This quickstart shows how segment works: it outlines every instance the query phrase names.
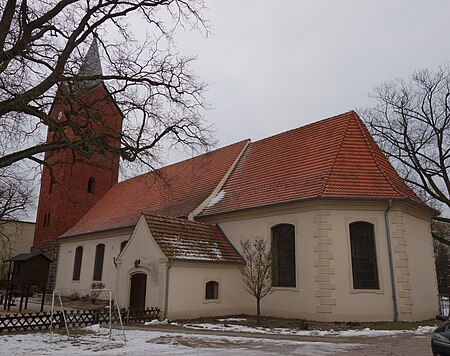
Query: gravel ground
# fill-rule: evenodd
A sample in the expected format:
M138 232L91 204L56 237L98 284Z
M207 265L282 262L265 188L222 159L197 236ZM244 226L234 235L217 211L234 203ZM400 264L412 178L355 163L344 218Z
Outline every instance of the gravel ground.
M338 352L331 352L332 355L363 356L367 355L384 356L404 355L413 356L422 356L431 355L431 333L422 335L408 334L401 334L393 336L375 337L352 337L330 336L296 336L260 334L229 332L225 333L205 330L204 331L179 328L170 329L164 328L152 327L151 330L165 332L169 335L173 333L181 332L185 334L210 335L219 335L236 337L238 336L250 338L247 346L250 350L254 339L269 339L278 340L300 341L329 344L339 344L343 346L347 344L352 347L343 347L343 350ZM277 355L310 355L311 353L288 343L283 347L278 343L271 344L266 342L264 347L258 346L259 350ZM148 328L130 327L130 329L144 329L148 330ZM325 347L323 355L329 355ZM209 346L213 350L215 345L210 343ZM320 347L313 354L319 355L318 351Z
M338 353L335 355L359 356L372 355L377 356L381 355L386 356L403 355L420 356L431 355L431 334L418 336L409 334L411 335L402 335L393 337L373 338L356 338L348 339L348 342L362 344L364 346Z

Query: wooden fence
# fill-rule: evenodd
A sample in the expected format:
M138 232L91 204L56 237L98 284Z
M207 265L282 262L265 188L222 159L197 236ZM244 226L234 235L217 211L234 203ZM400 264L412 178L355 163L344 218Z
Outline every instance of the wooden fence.
M0 315L0 332L6 332L49 329L51 322L51 312L40 312L36 313L20 313ZM76 310L65 310L66 319L68 327L81 327L96 324L104 324L109 323L109 310ZM127 310L123 309L120 311L122 319L124 323L144 322L153 320L158 318L160 309L155 307L144 310ZM56 311L53 315L53 328L64 328L64 319L61 311ZM112 322L119 322L119 313L116 308L111 314Z

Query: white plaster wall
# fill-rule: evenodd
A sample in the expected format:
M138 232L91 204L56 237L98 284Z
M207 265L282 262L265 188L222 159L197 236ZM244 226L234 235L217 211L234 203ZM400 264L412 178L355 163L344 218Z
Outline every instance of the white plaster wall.
M169 283L169 294L168 313L167 317L171 319L190 318L201 316L219 316L245 313L250 314L256 314L256 303L255 299L246 293L243 288L240 278L239 266L218 265L198 263L194 263L175 264L170 268ZM205 284L210 281L215 281L219 283L218 296L218 300L205 300Z
M87 294L93 282L93 276L96 246L101 243L105 244L105 249L103 265L102 280L104 287L115 291L116 287L116 268L112 259L118 257L120 250L120 245L122 241L128 240L130 234L121 234L116 236L111 236L96 238L93 236L87 239L71 241L69 239L60 241L60 250L55 288L59 290L65 295L69 295L76 291L82 296ZM80 279L79 281L72 280L75 255L75 251L78 246L83 246L83 252ZM101 294L99 298L107 298L106 294Z
M410 277L411 297L413 302L412 309L412 320L423 320L429 318L433 318L438 312L439 307L438 300L438 291L434 260L433 245L429 222L408 214L404 214L404 220L406 232L408 239L408 257L410 273Z
M223 217L219 225L236 248L240 250L240 238L262 235L269 239L271 227L282 222L296 225L296 242L297 284L296 288L276 288L273 293L262 300L262 314L269 315L331 321L341 320L378 321L393 320L394 314L385 221L386 202L333 202L322 204L304 204L288 209L284 207L267 211L247 212L239 217ZM404 234L397 234L393 242L396 286L400 312L400 320L421 320L434 317L436 310L436 298L437 292L429 226L426 214L422 213L420 218L407 213L400 204L396 206L394 201L394 210L388 213L392 220L389 228L394 231L400 227L394 218L395 210L402 212L406 229ZM353 290L350 246L348 225L356 221L366 221L374 224L380 290ZM243 295L236 295L236 300L242 300L240 307L248 309L249 305ZM410 300L403 299L401 304L398 298L408 296L408 285L412 287ZM403 303L410 303L412 310L400 309ZM396 245L406 243L406 254ZM320 239L327 241L327 245L321 245ZM401 267L406 263L409 271ZM409 273L411 279L402 274Z
M160 307L162 316L164 312L164 305L165 279L167 260L152 237L149 229L144 218L142 216L138 222L129 242L118 259L117 282L116 293L120 307L129 307L130 289L130 279L132 274L137 273L143 273L147 275L146 294L146 307ZM135 261L139 259L140 263L138 267L133 266Z

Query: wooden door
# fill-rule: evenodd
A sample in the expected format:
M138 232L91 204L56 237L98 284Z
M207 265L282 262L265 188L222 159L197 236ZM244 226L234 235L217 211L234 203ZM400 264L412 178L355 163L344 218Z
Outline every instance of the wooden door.
M147 278L146 274L138 273L131 276L130 299L129 308L135 310L145 310L146 286Z

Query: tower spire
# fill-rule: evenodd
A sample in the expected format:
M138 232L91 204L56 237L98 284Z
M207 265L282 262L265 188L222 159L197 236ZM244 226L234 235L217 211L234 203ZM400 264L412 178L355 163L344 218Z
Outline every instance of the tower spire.
M81 76L102 76L102 69L98 47L97 40L98 39L94 38L82 62L79 74ZM96 85L100 83L102 79L96 79L92 80L87 80L80 83L80 89L87 89Z

